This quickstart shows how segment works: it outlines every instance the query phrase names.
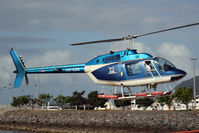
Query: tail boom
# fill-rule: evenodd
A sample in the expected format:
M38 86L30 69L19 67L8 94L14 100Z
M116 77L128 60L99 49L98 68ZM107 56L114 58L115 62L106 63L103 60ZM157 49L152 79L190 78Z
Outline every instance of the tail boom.
M85 68L84 70L85 64L80 64L64 65L50 66L42 67L26 68L25 69L24 61L17 55L16 51L12 48L10 51L10 54L12 58L16 68L17 69L13 72L16 73L17 73L14 85L14 88L19 88L23 80L24 76L28 77L27 76L27 74L37 74L54 73L85 73ZM28 81L29 80L25 81L28 82Z
M26 69L28 74L40 74L44 73L42 74L49 73L83 73L85 72L84 69L85 64L74 64L72 65L64 65L52 66L42 67L28 68Z

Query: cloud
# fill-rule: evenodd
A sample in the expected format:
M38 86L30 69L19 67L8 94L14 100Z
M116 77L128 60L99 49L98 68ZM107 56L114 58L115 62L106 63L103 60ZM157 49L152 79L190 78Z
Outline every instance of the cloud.
M25 63L27 67L27 68L32 67L52 66L59 65L69 64L71 61L71 52L69 50L66 49L62 50L51 50L45 51L42 55L36 56L32 58L29 58ZM59 74L51 74L53 75L47 74L43 74L45 75L41 75L40 77L42 84L48 85L51 84L60 84L64 85L68 84L73 81L72 80L71 77L64 76Z
M162 57L167 59L172 62L172 63L176 65L177 68L184 70L190 75L188 75L189 77L192 72L191 66L191 62L190 60L191 56L192 56L190 51L185 45L181 44L165 43L163 43L159 46L158 47L156 51L157 55L163 56Z
M0 66L0 81L1 85L4 84L8 84L8 81L9 83L11 79L10 79L12 75L13 70L14 72L14 67L13 65L15 64L12 64L12 61L10 57L8 56L2 56L4 57L0 57L0 63L1 61Z
M13 44L18 43L33 43L44 42L48 42L53 41L53 39L47 38L39 38L24 36L3 36L5 37L1 36L0 39L0 44L3 44L4 45L9 43Z
M156 51L157 53L158 54L162 56L163 56L168 59L173 60L173 62L179 65L179 66L183 66L181 65L180 65L184 59L190 59L191 55L190 52L186 46L181 44L166 43L162 43L157 49Z
M69 50L65 49L66 50L47 50L42 54L36 56L28 57L27 57L28 59L26 61L26 57L24 58L26 67L33 67L46 66L61 65L70 63L71 57L71 53ZM11 77L9 76L12 76L12 80L15 78L14 74L11 73L15 70L15 68L14 64L10 56L2 56L4 57L0 57L0 81L7 84L11 79L10 79ZM70 77L66 78L63 78L63 76L54 75L54 78L50 78L50 76L45 76L47 75L43 76L42 81L44 81L45 84L54 83L57 81L59 82L57 83L64 84L69 83L72 81ZM20 53L20 55L21 55L23 56L24 55ZM52 80L56 80L54 81ZM13 80L12 82L14 82Z
M70 60L71 58L71 53L70 51L66 49L62 50L50 49L52 50L48 50L43 53L43 55L38 55L38 56L31 59L27 61L27 63L28 67L37 66L37 67L40 66L47 66L54 65L67 64L71 62Z
M39 75L40 79L40 83L41 93L46 92L44 93L48 92L52 94L54 94L55 88L56 90L56 94L62 90L63 90L68 93L67 94L67 95L72 94L73 91L76 90L80 89L84 89L84 86L86 86L88 79L86 74L71 74L67 73L65 74L41 74ZM72 60L72 53L67 49L59 50L61 49L49 49L51 50L46 50L41 54L32 58L28 57L26 57L30 59L24 61L27 67L38 67L47 66L64 65L71 64ZM35 82L36 84L37 78L35 74L33 74L33 75L29 74L28 76L30 77L30 85L34 86Z
M183 17L177 17L182 15L182 11L187 20L184 21L192 20L191 17L196 19L199 17L194 13L199 11L197 4L195 5L186 4L186 8L181 5L169 2L164 2L164 7L159 5L155 8L155 2L150 2L149 6L145 6L142 2L133 2L129 0L120 1L120 0L109 1L108 3L106 0L97 1L99 0L83 0L85 1L77 0L67 0L53 1L55 0L42 1L28 0L30 1L22 0L14 1L12 0L0 1L0 15L1 19L0 24L0 29L3 31L13 30L24 31L47 31L51 30L58 31L90 31L115 32L115 31L120 32L124 31L129 33L137 31L150 31L156 27L162 27L168 24L174 24L171 22L171 18L176 20L175 23ZM164 15L171 11L172 14L168 16ZM192 16L188 15L192 13Z
M0 56L2 57L7 55L8 57L10 48L16 48L17 52L19 50L20 52L23 51L22 53L26 51L29 51L29 54L34 53L35 55L35 52L38 53L38 51L42 51L39 49L37 49L35 47L39 46L38 45L42 46L40 45L47 43L55 42L55 39L39 37L22 36L12 36L6 35L8 36L0 36ZM34 47L35 48L35 49L34 49L30 47ZM26 50L23 49L25 48Z

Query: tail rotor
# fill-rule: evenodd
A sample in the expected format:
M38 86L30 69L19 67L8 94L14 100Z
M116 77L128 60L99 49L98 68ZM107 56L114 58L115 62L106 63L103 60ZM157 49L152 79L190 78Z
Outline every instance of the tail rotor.
M25 81L27 86L29 84L28 75L27 77L27 72L25 72ZM22 56L19 56L20 59L22 64L24 67L26 69L24 60Z

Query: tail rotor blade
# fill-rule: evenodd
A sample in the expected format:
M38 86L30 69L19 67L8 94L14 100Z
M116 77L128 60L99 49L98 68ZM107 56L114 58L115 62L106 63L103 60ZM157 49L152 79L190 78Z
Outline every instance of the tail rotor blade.
M25 74L25 77L26 85L30 84L29 83L29 82L27 74Z

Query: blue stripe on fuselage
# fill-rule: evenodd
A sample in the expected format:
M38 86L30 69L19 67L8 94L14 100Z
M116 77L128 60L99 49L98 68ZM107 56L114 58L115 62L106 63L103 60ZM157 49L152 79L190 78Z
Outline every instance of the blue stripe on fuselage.
M85 72L84 69L85 64L73 64L71 65L64 65L52 66L42 67L28 68L26 69L27 73L31 74L32 73L83 73Z
M118 62L132 60L137 60L149 58L153 58L152 57L150 54L144 53L137 53L136 50L123 50L125 51L121 51L110 54L98 56L93 59L85 64L88 65L95 65L104 64Z

